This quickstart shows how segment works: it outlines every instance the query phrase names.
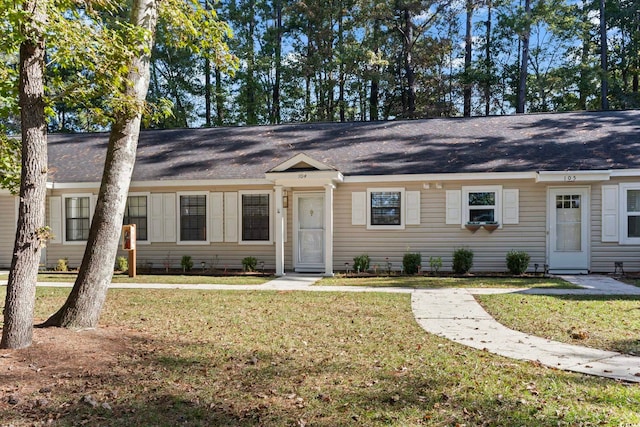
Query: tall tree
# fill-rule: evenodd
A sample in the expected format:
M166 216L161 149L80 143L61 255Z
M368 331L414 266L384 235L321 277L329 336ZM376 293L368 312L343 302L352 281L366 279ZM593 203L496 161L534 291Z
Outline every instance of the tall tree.
M45 37L47 18L47 0L25 0L23 7L24 12L20 30L23 39L20 45L19 76L19 101L22 130L22 166L20 188L20 198L16 236L11 268L8 280L4 316L4 322L0 348L22 348L31 345L36 286L41 246L45 238L45 205L47 170L46 125L44 96L45 52Z
M529 58L529 47L531 28L531 0L525 0L524 13L524 24L521 35L521 59L519 73L517 98L516 113L525 113L526 94Z

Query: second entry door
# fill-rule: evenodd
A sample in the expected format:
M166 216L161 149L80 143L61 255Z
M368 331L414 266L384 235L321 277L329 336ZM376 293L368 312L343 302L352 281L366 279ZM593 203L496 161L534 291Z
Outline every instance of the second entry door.
M296 262L295 267L296 271L324 271L324 229L325 225L324 218L324 194L320 193L300 193L295 195L294 199L295 203L294 210L295 215L294 222L296 228L294 245L295 257Z

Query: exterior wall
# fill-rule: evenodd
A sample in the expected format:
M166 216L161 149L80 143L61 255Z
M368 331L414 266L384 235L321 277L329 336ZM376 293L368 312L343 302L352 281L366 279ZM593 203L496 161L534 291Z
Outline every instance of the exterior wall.
M377 265L381 269L386 269L387 257L394 270L400 270L404 252L419 252L422 256L422 271L429 271L429 257L442 257L442 271L451 271L453 251L458 248L468 248L474 252L474 265L472 271L506 271L505 253L513 249L527 251L531 257L531 270L534 263L544 264L546 253L546 187L537 185L531 181L513 181L502 184L504 189L519 188L519 223L507 225L490 233L483 228L473 233L461 226L445 223L445 200L446 190L458 190L470 182L444 182L441 189L424 189L422 183L393 183L392 187L404 187L406 191L421 191L421 225L407 225L404 230L368 230L366 226L351 226L351 192L387 186L379 183L365 184L341 184L336 194L334 248L334 265L336 270L344 270L346 263L353 264L353 257L367 253L371 259L371 266ZM472 185L496 185L495 181L475 181Z
M618 178L605 182L592 185L591 192L592 207L591 214L591 272L615 272L615 267L614 262L623 262L625 272L629 272L640 271L640 245L634 245L620 244L616 242L602 242L602 185L614 185L622 183L640 183L640 179L626 178ZM619 212L618 221L625 220L624 216Z
M9 268L11 264L15 237L16 223L16 199L14 196L6 195L0 195L0 268Z

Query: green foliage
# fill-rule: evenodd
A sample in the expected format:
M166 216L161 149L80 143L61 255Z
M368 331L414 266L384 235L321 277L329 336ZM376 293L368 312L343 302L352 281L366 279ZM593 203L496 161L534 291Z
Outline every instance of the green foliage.
M453 263L452 267L453 271L457 274L464 274L468 273L471 269L473 265L473 251L468 249L463 248L459 248L454 251L453 256Z
M183 255L181 259L181 266L183 270L183 271L187 272L191 270L193 268L193 264L194 264L191 256L187 255Z
M358 273L362 272L366 272L369 268L370 264L370 258L367 254L363 254L353 258L353 265L354 271Z
M412 275L418 273L420 268L422 259L420 253L405 253L403 257L403 267L406 274Z
M529 265L530 261L530 256L527 252L521 251L512 250L507 253L506 257L506 261L507 267L510 273L516 275L520 275L524 273L527 269Z
M252 272L256 270L258 259L252 256L249 256L244 258L243 257L242 262L243 270L247 272Z
M125 256L120 256L116 258L116 270L119 271L123 272L128 270L128 260Z
M60 258L62 259L58 259L55 269L55 271L64 272L65 272L69 271L68 260L67 258Z
M4 188L8 190L13 194L18 194L20 184L21 162L21 147L20 140L16 138L11 138L2 132L1 126L0 129L0 155L0 188Z
M437 274L442 267L442 265L443 265L441 257L430 257L429 259L429 263L431 271L432 272Z

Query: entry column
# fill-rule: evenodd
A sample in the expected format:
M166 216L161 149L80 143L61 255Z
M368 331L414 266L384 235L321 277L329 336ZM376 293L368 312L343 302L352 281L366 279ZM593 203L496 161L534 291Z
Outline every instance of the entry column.
M325 271L324 275L329 277L334 275L333 268L333 192L336 186L332 184L325 184L325 198L324 196L325 204L325 234L324 238L325 246L324 257Z
M276 215L275 219L275 272L276 276L281 276L285 275L284 263L284 232L285 228L284 219L283 194L283 186L275 186L275 211Z

